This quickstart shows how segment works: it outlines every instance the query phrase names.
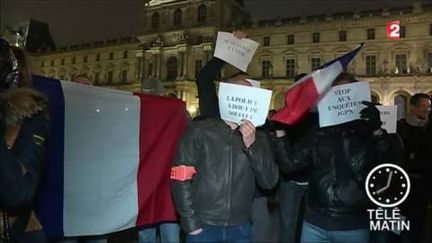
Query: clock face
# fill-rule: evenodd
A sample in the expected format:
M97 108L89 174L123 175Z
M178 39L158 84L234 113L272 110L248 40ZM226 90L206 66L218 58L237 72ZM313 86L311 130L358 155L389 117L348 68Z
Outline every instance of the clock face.
M406 172L400 167L396 165L392 164L382 164L375 167L368 175L366 180L365 187L367 194L371 201L377 205L383 207L394 207L402 203L407 197L409 193L410 189L410 181L408 176Z

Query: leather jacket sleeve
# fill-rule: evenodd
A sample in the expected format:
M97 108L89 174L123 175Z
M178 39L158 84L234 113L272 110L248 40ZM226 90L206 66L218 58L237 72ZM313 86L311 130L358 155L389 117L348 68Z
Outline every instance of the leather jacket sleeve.
M276 184L279 178L279 174L277 166L274 161L273 155L270 146L270 141L267 134L257 131L256 135L257 137L256 142L251 145L249 149L244 148L248 157L250 161L251 166L255 174L256 179L259 186L263 189L272 189Z
M217 58L213 57L202 69L198 75L196 82L197 86L199 101L199 107L200 115L204 118L218 118L220 115L218 103L218 99L214 82L217 78L225 62Z
M174 201L177 212L180 214L180 220L182 228L184 229L186 233L190 232L196 229L200 228L200 223L198 218L196 217L193 205L191 185L191 180L183 181L171 180L171 187ZM196 158L195 151L197 151L194 145L196 142L197 131L192 129L189 125L186 131L181 138L177 147L177 151L175 157L174 166L183 165L192 166L196 166Z
M310 165L311 157L311 151L310 147L303 147L299 144L293 145L291 144L286 136L278 138L273 138L273 143L274 149L275 159L279 166L279 169L284 173L291 173L299 171L304 169Z
M5 141L2 137L0 140L0 198L1 208L8 209L14 209L27 205L32 202L36 193L46 162L46 146L49 130L48 117L42 113L38 113L24 120L20 129L19 134L12 149L8 149ZM23 171L23 165L25 169Z

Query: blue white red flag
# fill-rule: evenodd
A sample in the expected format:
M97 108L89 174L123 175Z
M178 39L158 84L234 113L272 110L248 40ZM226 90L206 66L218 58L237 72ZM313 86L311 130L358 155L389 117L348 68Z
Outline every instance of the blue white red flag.
M345 70L347 66L362 47L363 43L349 52L340 57L333 60L323 65L319 68L295 83L288 89L285 95L285 106L272 116L271 120L290 125L294 125L316 104L319 99L332 85L337 76Z
M48 236L100 235L133 227L167 221L177 221L171 197L169 186L171 166L177 140L185 128L185 107L183 102L177 99L138 94L39 77L35 76L33 80L35 88L45 94L49 100L51 120L51 133L47 173L44 178L38 202L37 213Z

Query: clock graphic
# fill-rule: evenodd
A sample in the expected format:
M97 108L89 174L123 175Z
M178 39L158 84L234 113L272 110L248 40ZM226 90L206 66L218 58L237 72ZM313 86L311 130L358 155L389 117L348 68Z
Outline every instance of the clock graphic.
M399 205L407 198L410 191L410 180L407 173L400 167L394 164L385 163L377 166L370 171L366 179L365 186L366 192L370 200L377 205L383 207L394 207Z

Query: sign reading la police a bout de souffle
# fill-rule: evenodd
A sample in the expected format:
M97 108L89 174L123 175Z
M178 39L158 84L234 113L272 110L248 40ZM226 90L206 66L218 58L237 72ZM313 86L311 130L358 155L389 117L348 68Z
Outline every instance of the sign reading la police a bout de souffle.
M256 127L264 124L268 114L272 92L271 90L253 87L239 85L221 82L219 88L219 94L218 92L220 114L222 120L225 120L240 124L241 120L244 119L251 121Z

